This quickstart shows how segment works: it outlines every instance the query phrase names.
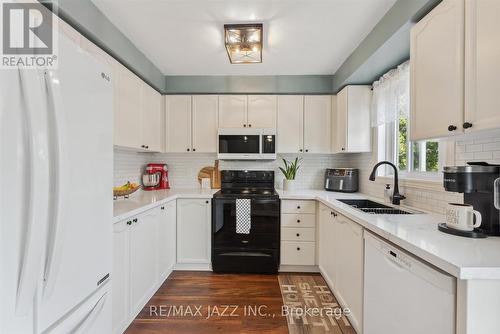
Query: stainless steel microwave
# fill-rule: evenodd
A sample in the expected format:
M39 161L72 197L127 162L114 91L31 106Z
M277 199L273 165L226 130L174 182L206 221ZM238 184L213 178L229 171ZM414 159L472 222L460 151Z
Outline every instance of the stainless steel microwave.
M237 128L220 128L218 131L218 159L229 160L276 160L276 129L258 128L251 129Z

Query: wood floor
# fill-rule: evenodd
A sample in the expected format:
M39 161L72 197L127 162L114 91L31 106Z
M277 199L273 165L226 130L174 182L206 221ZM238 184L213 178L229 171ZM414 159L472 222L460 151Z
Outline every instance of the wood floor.
M275 334L288 333L287 319L281 315L283 301L277 275L216 274L209 272L198 272L174 271L143 309L126 331L125 334L146 334L167 333L186 334L194 333L269 334Z

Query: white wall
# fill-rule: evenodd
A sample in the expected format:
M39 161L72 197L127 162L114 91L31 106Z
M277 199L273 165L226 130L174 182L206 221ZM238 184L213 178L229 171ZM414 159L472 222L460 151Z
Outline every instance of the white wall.
M202 153L157 154L145 153L134 153L115 149L114 153L115 155L114 181L115 185L123 184L129 180L132 182L138 182L144 166L149 162L164 162L168 164L169 168L169 176L171 188L195 188L199 187L197 176L200 169L206 166L213 166L216 159L216 154ZM319 189L323 188L323 182L324 172L326 168L337 167L347 167L351 164L348 155L315 155L304 155L297 178L297 184L299 188L306 189ZM275 170L276 186L281 188L281 181L283 177L278 167L282 165L281 157L290 160L294 159L297 155L279 155L277 160L273 161L220 161L220 169L252 169Z

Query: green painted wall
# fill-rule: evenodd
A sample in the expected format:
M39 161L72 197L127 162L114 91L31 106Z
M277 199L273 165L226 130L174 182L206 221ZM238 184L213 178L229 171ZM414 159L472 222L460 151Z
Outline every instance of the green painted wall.
M204 93L211 94L236 93L251 94L255 93L266 94L330 94L332 90L332 75L295 75L293 76L166 76L166 94L173 94Z

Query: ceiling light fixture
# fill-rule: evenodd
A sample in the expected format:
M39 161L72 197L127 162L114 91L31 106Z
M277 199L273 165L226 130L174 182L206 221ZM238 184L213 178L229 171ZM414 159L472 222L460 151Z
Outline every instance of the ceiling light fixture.
M260 63L262 62L262 51L263 29L263 24L228 24L224 25L225 39L225 46L231 64Z

